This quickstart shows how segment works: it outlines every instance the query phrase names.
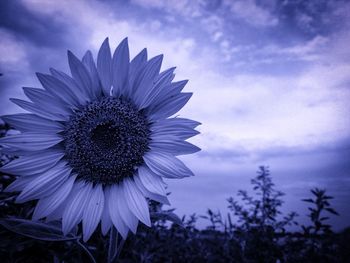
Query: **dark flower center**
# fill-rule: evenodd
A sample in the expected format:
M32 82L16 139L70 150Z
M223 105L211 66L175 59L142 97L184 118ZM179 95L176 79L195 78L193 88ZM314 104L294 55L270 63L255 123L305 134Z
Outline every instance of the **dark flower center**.
M70 165L80 178L93 183L101 183L106 185L120 182L123 178L133 176L135 168L143 163L143 155L148 150L149 134L148 123L143 113L139 111L128 101L111 97L107 97L100 100L92 102L85 106L74 114L67 123L63 136L64 138L65 156Z

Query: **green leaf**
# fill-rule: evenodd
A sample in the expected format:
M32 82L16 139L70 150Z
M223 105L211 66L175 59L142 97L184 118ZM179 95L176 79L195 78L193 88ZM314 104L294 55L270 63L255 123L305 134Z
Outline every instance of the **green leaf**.
M35 239L46 241L62 241L79 239L81 236L76 236L70 232L67 236L64 236L61 230L61 227L57 226L57 224L40 222L16 218L4 218L0 220L0 225L9 230L18 234L23 235Z
M175 213L166 211L161 211L159 212L155 212L151 213L151 217L156 220L165 220L170 221L178 225L183 227L183 223L182 221Z
M335 215L340 215L332 208L326 208L324 209L331 213Z
M307 202L314 203L314 200L310 199L302 199L302 201Z

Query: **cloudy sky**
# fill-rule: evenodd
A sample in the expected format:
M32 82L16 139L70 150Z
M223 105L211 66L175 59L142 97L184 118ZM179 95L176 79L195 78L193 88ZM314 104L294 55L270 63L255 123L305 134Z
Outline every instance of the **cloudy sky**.
M209 208L227 212L226 198L235 195L238 189L248 189L250 181L259 165L269 165L277 187L286 193L284 211L296 210L300 215L300 220L304 220L307 209L300 199L310 197L309 189L313 187L326 188L331 195L335 196L334 205L342 216L331 220L337 229L343 228L350 219L350 116L350 30L350 5L349 1L313 0L193 0L63 1L34 0L0 1L0 73L0 115L18 112L18 108L7 101L11 97L24 97L21 86L40 86L35 77L35 72L48 72L49 66L68 71L66 53L68 49L81 57L88 48L95 54L107 35L113 48L125 37L129 38L131 56L136 55L143 47L147 47L151 57L161 53L165 55L163 69L176 65L177 80L190 79L185 90L194 92L194 96L179 115L202 121L201 135L191 140L202 148L201 153L183 158L197 176L177 181L168 181L172 205L179 215L195 213L202 214Z

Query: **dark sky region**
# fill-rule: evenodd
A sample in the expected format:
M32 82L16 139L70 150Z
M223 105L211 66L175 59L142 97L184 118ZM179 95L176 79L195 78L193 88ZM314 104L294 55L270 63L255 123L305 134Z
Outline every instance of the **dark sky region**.
M331 220L336 229L340 230L350 222L350 116L350 29L350 2L333 0L230 0L164 0L94 1L5 0L0 2L0 73L0 115L21 111L9 102L10 97L24 97L21 86L40 86L34 72L48 72L49 66L68 71L66 55L67 48L81 57L88 48L95 54L103 40L108 36L113 49L124 37L128 36L132 56L146 46L151 57L161 53L165 55L163 69L177 65L177 80L190 79L185 90L194 92L193 98L179 114L202 122L201 135L191 140L203 149L200 153L183 158L197 176L180 180L168 180L169 189L172 193L170 199L179 215L195 213L202 214L209 208L227 212L226 198L235 194L238 189L248 189L250 181L259 165L269 165L277 187L286 193L284 210L296 210L304 221L307 207L299 200L310 196L309 189L315 187L326 188L329 193L335 197L334 206L342 215Z

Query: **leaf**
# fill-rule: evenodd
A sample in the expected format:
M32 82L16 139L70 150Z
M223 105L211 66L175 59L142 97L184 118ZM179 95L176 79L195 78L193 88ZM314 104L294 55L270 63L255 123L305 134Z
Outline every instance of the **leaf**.
M178 225L183 227L183 223L182 221L175 213L167 211L162 211L160 212L155 212L151 213L151 217L156 220L167 220L172 222Z
M307 202L313 203L315 202L311 199L302 199L302 201Z
M332 208L326 208L324 209L331 213L335 215L339 215L338 212L337 212Z
M62 241L79 239L81 237L69 233L68 235L64 236L61 230L61 227L56 224L40 222L16 218L4 218L0 220L0 225L1 225L10 231L32 238L45 241Z
M334 199L334 197L325 195L323 198L326 199Z

